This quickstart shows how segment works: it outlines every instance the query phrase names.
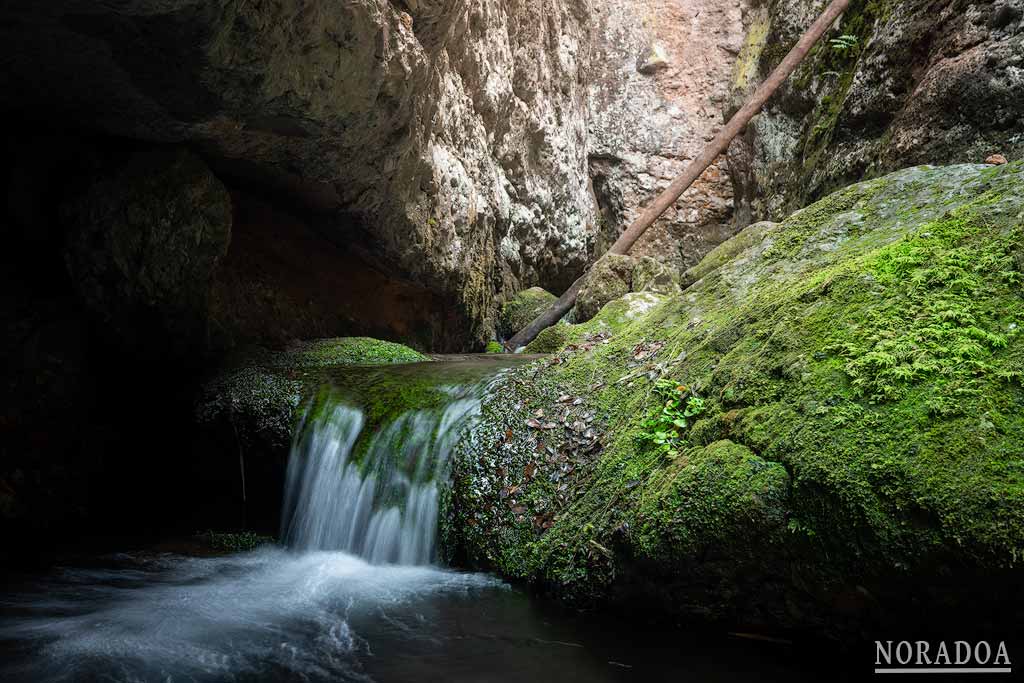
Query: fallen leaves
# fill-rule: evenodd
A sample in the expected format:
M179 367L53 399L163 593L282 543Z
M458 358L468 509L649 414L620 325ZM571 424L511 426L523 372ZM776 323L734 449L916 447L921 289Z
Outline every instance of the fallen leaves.
M665 342L655 342L649 343L645 342L641 342L634 347L632 354L634 360L640 361L652 358L665 346Z
M533 479L534 476L537 469L537 465L536 462L529 462L524 469L524 479L529 480Z

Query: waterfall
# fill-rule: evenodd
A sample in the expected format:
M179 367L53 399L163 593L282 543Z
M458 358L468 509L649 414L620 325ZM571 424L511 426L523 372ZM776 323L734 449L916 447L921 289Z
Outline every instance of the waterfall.
M363 411L346 403L331 401L304 424L291 451L286 480L282 536L288 546L300 550L343 550L375 564L425 565L435 561L440 484L446 479L449 455L460 430L479 413L479 399L450 389L450 400L440 408L409 411L370 434L363 434L366 421Z

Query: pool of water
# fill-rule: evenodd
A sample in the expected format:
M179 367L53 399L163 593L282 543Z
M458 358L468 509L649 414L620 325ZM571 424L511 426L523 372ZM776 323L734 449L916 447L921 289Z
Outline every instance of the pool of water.
M154 553L120 554L12 582L0 598L0 681L477 681L780 681L821 680L811 672L803 672L787 647L725 638L723 634L699 635L626 625L559 610L489 575L449 571L433 567L379 566L342 552L295 552L270 547L249 553L203 558Z

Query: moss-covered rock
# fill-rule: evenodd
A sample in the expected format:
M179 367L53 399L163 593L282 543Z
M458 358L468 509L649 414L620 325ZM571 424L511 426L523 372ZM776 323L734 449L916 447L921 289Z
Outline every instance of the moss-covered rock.
M229 367L205 383L197 408L199 423L206 424L228 421L242 444L259 444L263 449L287 453L297 419L297 410L304 396L319 387L327 375L344 367L386 365L427 361L427 357L404 345L368 338L337 338L298 343L283 352L275 352L262 349L250 350L232 362Z
M632 291L632 283L633 271L636 265L636 259L628 256L609 254L597 261L587 276L586 281L579 293L573 312L573 319L577 322L586 322L595 316L607 303Z
M566 344L570 336L570 328L574 327L563 321L562 321L541 331L538 335L526 348L526 353L537 353L542 354L553 353L563 348Z
M578 344L589 338L603 335L607 337L618 332L631 322L643 317L654 307L664 301L665 297L649 291L628 293L608 303L592 318L584 323L572 324L561 322L542 331L535 340L526 347L527 353L554 353L563 349L570 344Z
M670 294L679 292L680 279L677 271L669 265L648 256L637 257L631 276L631 292L649 292L659 294Z
M590 322L606 305L619 299L630 293L642 293L649 296L631 298L632 308L644 301L650 300L650 295L659 296L675 294L680 291L680 280L678 272L669 265L648 256L636 257L608 254L595 264L578 296L576 304L569 318L577 323Z
M449 551L465 563L536 583L575 601L639 600L670 613L777 627L839 630L867 625L879 612L920 622L985 610L1010 622L1022 603L1019 576L1024 541L1024 271L1020 257L1024 227L1024 166L917 167L847 188L793 215L779 226L753 229L709 256L690 288L603 332L587 327L614 313L615 304L586 325L563 325L545 341L558 354L506 375L483 408L484 420L459 448L449 512ZM663 388L669 379L680 396L697 399L688 418L666 421Z
M733 260L744 251L760 243L770 234L779 228L779 224L766 221L762 221L748 226L739 233L714 249L698 264L686 271L682 278L682 284L687 287L723 265Z
M297 344L291 347L283 354L276 356L276 362L281 367L324 367L340 365L378 365L396 363L422 362L429 360L426 356L402 344L363 337L351 337L319 340Z
M503 339L508 339L524 328L538 315L557 299L554 295L540 287L534 287L519 292L513 297L502 305L498 319L498 334Z

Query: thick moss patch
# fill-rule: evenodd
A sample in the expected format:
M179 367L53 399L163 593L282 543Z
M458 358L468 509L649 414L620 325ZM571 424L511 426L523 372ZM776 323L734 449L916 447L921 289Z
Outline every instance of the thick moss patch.
M307 367L323 367L339 365L380 365L384 364L421 362L429 360L426 356L404 345L365 337L353 337L319 340L297 345L281 356L279 362L284 365Z
M642 318L653 308L665 300L664 296L650 292L632 292L611 301L602 308L596 316L584 323L572 324L561 322L542 331L535 340L526 347L527 353L553 353L597 335L611 335L620 331L633 321Z
M941 601L968 604L972 571L997 576L1019 570L1024 544L1024 371L1022 262L1024 183L1021 166L913 168L833 194L745 244L720 251L695 284L636 318L603 330L561 325L558 355L512 373L484 409L484 422L462 448L453 491L452 549L466 561L545 585L577 601L603 600L636 586L670 612L784 625L835 624L840 596L861 596L853 618L865 618L865 604L904 605L921 598L939 575L952 584ZM684 431L682 455L670 460L645 435L645 421L660 409L654 385L657 378L673 379L704 399L708 409ZM600 435L598 452L558 459L582 414Z

